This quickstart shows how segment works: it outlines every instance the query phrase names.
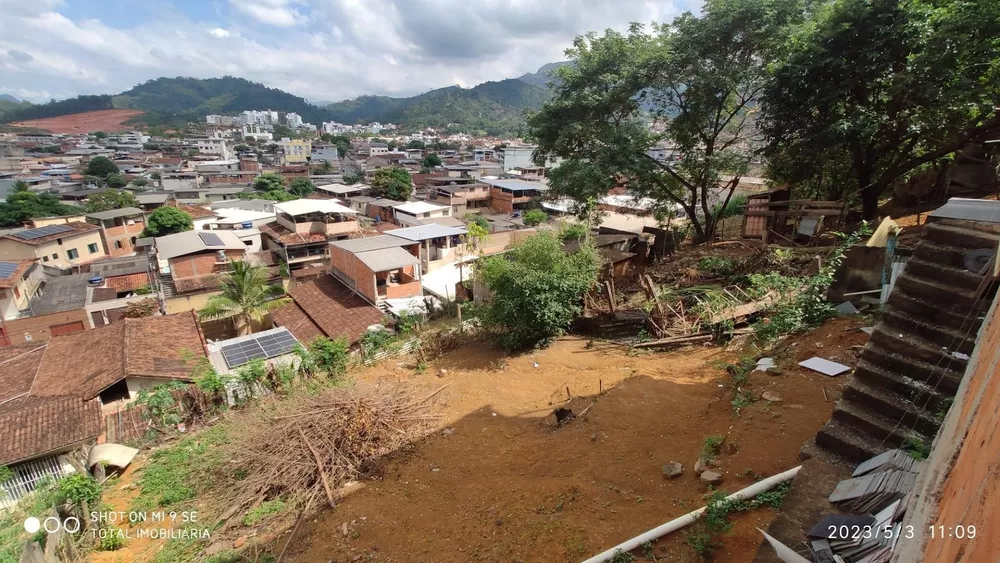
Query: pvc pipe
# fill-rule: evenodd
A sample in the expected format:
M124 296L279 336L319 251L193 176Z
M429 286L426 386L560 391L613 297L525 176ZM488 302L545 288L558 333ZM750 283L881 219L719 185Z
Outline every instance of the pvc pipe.
M617 552L629 552L647 543L685 527L697 521L707 507L702 507L624 542L588 559L582 563L602 563L614 557ZM782 483L792 480L802 467L801 465L765 479L751 485L726 497L726 501L746 500L767 491Z

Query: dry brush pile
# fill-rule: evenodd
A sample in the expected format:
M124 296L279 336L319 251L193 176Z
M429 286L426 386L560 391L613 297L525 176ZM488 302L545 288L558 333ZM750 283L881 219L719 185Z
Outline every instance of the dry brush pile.
M381 458L405 447L426 434L437 416L428 411L433 395L416 396L393 385L367 385L354 388L338 388L325 391L319 395L290 398L280 403L280 411L275 409L235 422L230 435L240 437L227 445L218 490L226 491L230 515L246 507L254 507L267 500L280 498L297 503L302 501L325 500L332 506L336 503L336 489L349 481L378 474Z

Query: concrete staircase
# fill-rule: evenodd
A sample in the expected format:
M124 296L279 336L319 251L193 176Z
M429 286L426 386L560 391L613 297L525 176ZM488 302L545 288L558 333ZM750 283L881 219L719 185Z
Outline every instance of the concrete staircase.
M967 360L962 359L972 354L983 317L988 310L996 287L989 287L984 298L976 299L983 277L965 269L964 257L971 250L983 248L996 249L1000 236L995 226L967 221L939 220L925 225L924 234L883 309L883 314L828 423L801 449L802 458L817 457L839 465L853 465L891 448L899 447L909 438L917 438L930 445L940 425L940 419L955 395L965 371Z

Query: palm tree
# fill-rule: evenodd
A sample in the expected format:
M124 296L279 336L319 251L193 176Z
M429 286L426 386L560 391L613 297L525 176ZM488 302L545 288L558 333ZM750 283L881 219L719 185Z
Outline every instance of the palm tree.
M223 293L219 295L211 297L206 305L198 314L200 319L205 320L233 317L239 335L251 334L253 321L260 322L265 314L287 303L288 299L282 297L284 290L281 285L275 285L267 283L265 268L258 266L254 266L242 261L232 261L232 271L225 275L222 281Z

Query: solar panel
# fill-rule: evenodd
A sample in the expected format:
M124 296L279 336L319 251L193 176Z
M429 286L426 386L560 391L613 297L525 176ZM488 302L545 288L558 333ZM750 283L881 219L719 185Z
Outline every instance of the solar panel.
M279 332L262 335L252 339L239 342L222 347L221 351L228 366L234 368L258 358L267 359L290 353L299 343L286 329Z
M19 265L18 263L2 261L0 261L0 279L6 279L10 277L17 269Z
M210 246L224 246L222 239L217 235L213 233L207 233L203 232L198 234L205 245Z
M50 225L46 226L22 231L15 233L15 236L24 240L31 240L55 234L72 231L75 229L66 225Z

